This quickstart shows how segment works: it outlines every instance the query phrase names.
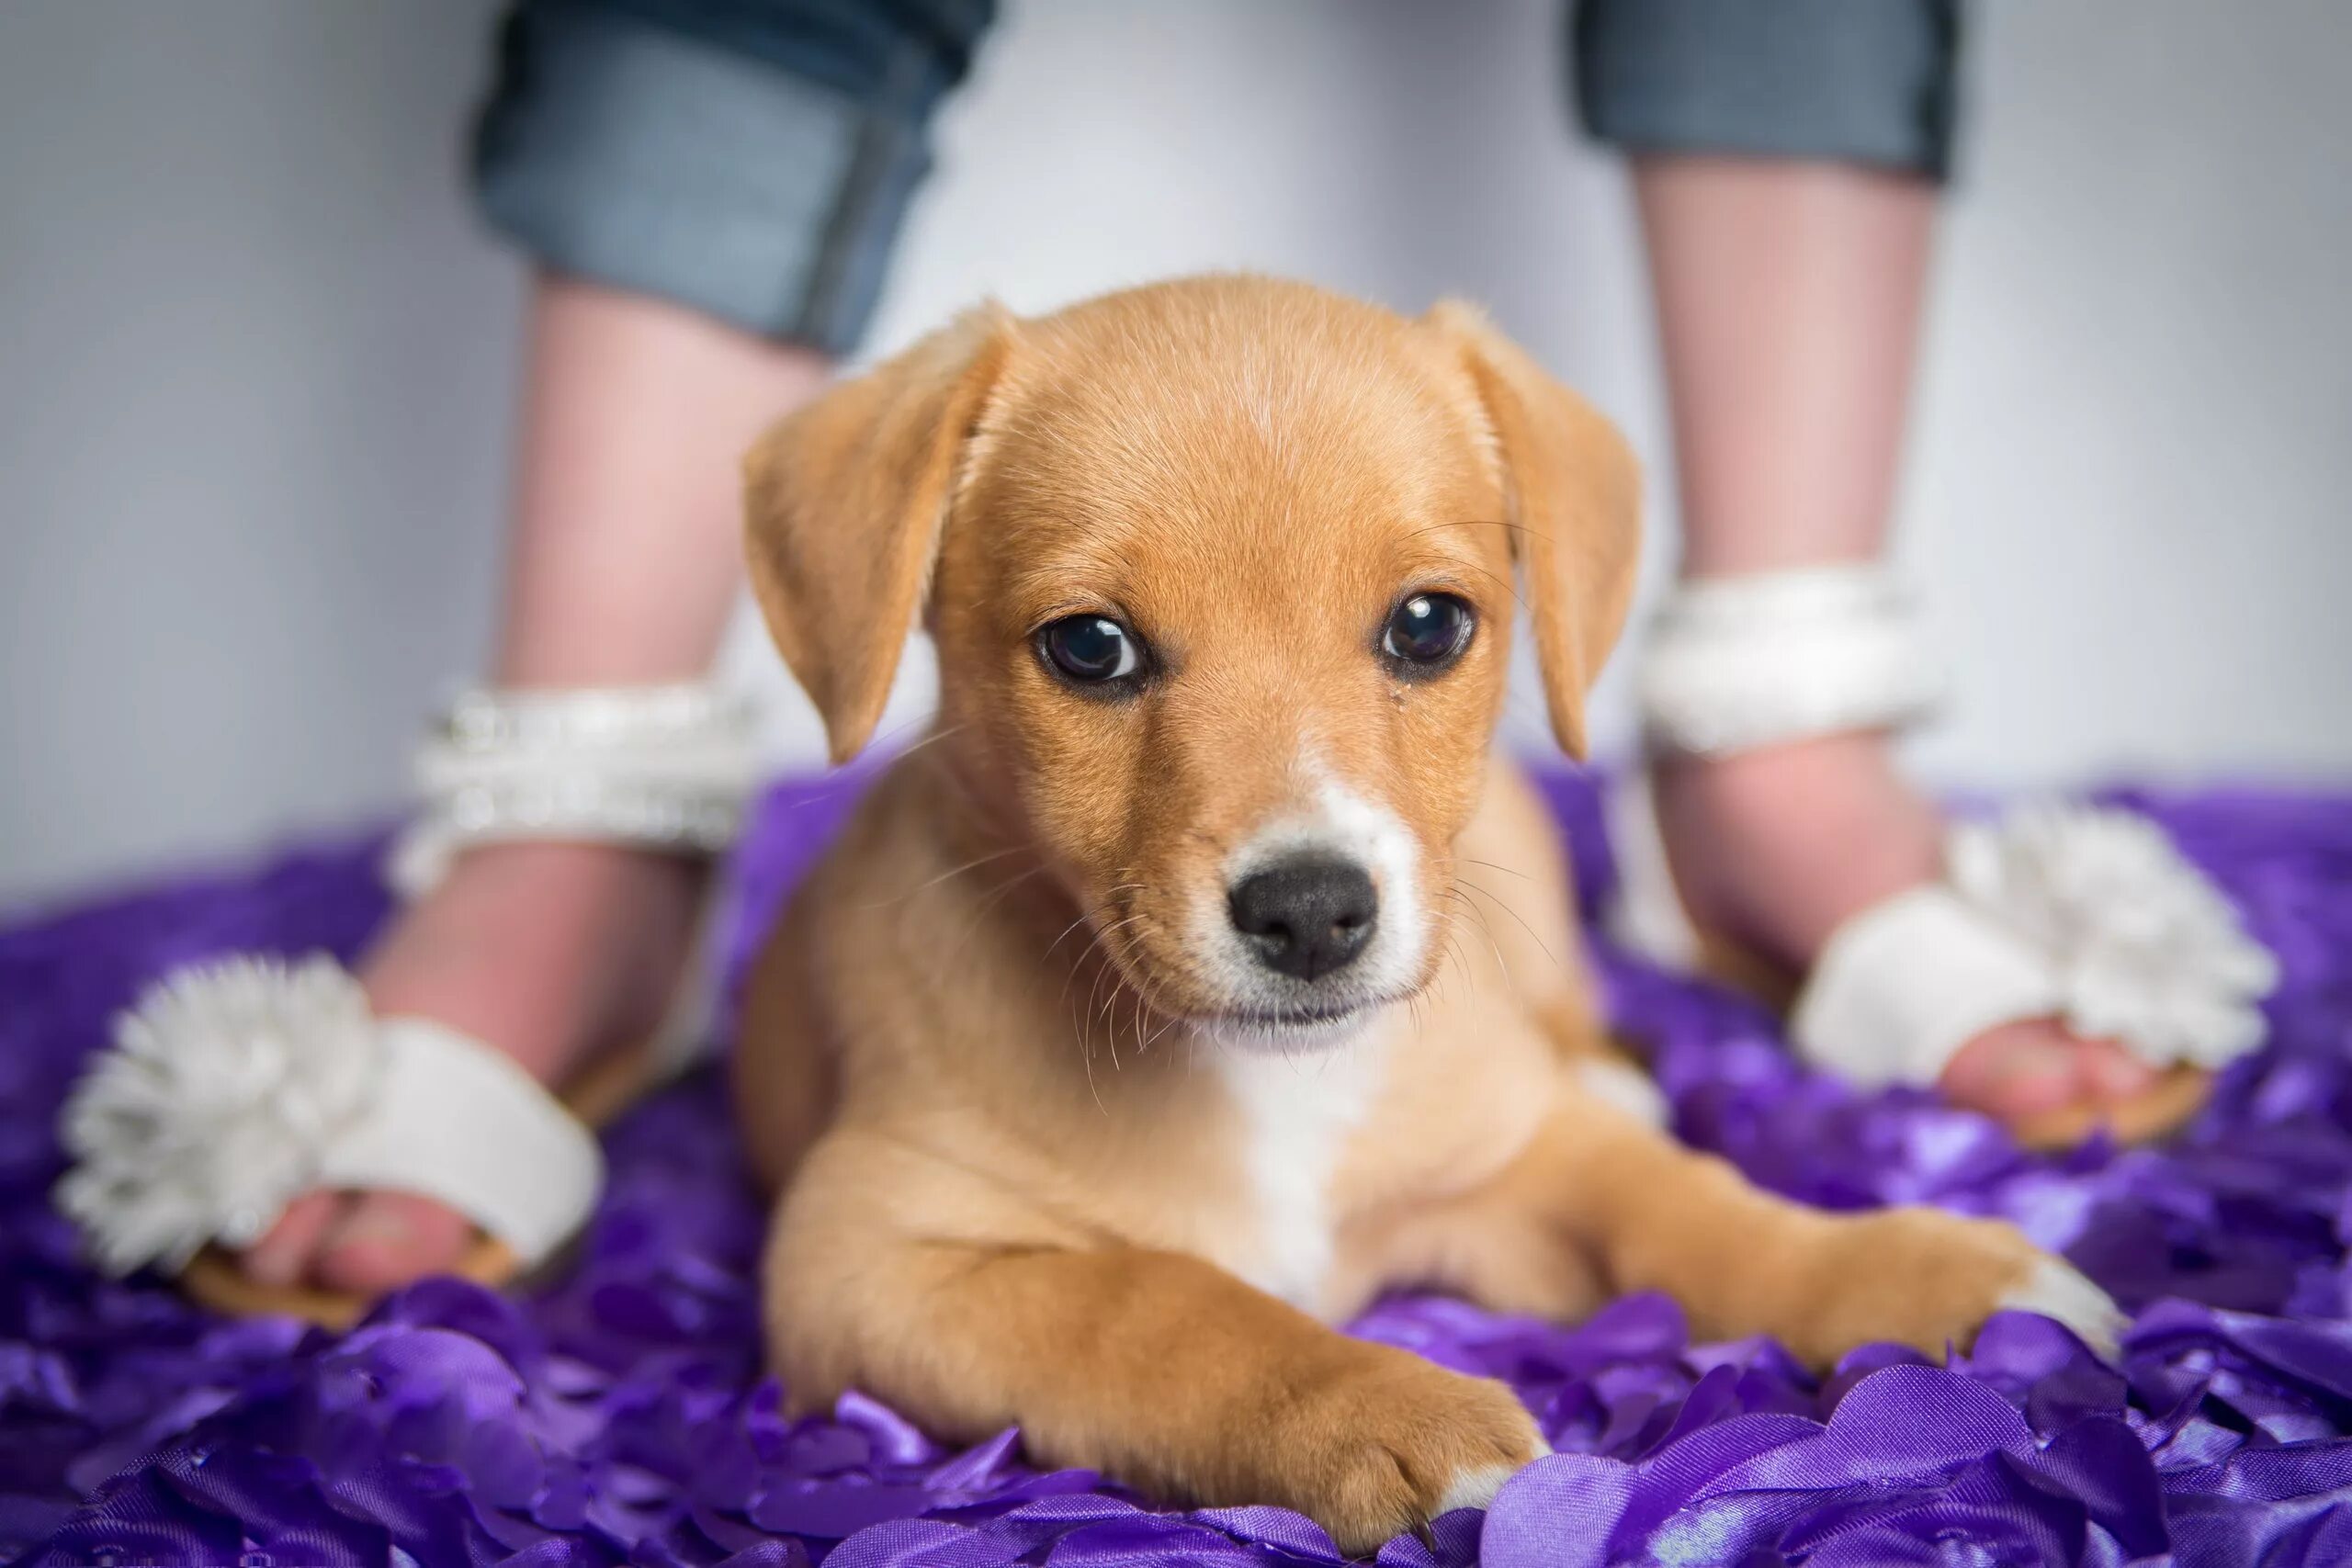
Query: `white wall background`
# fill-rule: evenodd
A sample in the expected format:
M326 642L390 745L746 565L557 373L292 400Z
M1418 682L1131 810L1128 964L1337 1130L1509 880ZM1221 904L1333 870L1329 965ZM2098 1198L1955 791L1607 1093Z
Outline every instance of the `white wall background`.
M474 229L458 181L460 130L483 77L492 0L13 0L0 6L0 899L15 902L365 815L395 800L412 727L487 646L521 273ZM1974 13L1971 149L1949 229L1903 537L1963 678L1954 718L1920 745L1922 765L1945 780L2019 784L2109 773L2352 777L2352 317L2343 258L2352 244L2352 8L2325 0L1988 0ZM872 347L887 351L984 291L1031 310L1153 276L1235 265L1299 275L1415 310L1442 292L1466 292L1624 422L1662 475L1663 427L1637 254L1617 170L1569 134L1558 88L1555 1L1016 0L940 134L940 169L910 227ZM1653 571L1670 557L1671 495L1661 491ZM1620 691L1603 702L1604 737L1629 733ZM805 714L782 721L808 754Z

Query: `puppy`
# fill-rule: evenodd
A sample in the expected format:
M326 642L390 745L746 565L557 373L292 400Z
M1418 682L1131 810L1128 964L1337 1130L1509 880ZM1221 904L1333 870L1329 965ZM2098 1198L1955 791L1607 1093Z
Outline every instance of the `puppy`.
M798 1407L819 1410L855 1385L948 1437L974 1439L1017 1423L1039 1462L1096 1467L1168 1498L1298 1508L1353 1552L1492 1493L1546 1448L1511 1392L1332 1328L1385 1287L1438 1286L1502 1311L1573 1320L1622 1291L1671 1292L1703 1338L1769 1333L1816 1365L1875 1338L1940 1351L2002 1306L2036 1307L2102 1337L2114 1310L2095 1287L2006 1225L1918 1208L1833 1216L1768 1195L1619 1107L1568 917L1573 902L1551 823L1520 775L1489 755L1516 619L1529 620L1558 741L1582 754L1585 694L1623 622L1637 555L1637 470L1612 427L1464 307L1444 304L1416 321L1297 284L1227 276L1146 287L1030 321L983 308L783 422L747 460L751 574L774 635L845 761L867 744L918 616L935 639L942 678L936 728L891 764L793 900L752 974L738 1057L738 1101L755 1162L781 1192L764 1266L768 1348Z

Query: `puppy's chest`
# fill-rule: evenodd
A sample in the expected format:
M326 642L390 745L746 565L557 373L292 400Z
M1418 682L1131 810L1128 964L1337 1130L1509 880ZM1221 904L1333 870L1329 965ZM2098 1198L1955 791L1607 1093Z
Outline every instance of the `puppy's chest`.
M1388 1077L1390 1043L1374 1038L1332 1051L1295 1056L1236 1051L1220 1052L1217 1066L1237 1116L1236 1145L1242 1165L1249 1210L1239 1233L1226 1239L1224 1265L1261 1289L1312 1313L1319 1310L1335 1261L1335 1176L1351 1141L1372 1118Z

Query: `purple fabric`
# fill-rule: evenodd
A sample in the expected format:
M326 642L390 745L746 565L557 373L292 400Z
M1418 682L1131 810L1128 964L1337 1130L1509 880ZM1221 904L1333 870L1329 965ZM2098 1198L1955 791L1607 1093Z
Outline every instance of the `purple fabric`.
M1817 1386L1773 1344L1691 1345L1670 1302L1634 1297L1573 1328L1502 1318L1442 1299L1389 1302L1355 1326L1453 1366L1510 1379L1561 1450L1510 1483L1484 1520L1465 1512L1386 1546L1382 1564L2033 1562L2334 1563L2352 1561L2352 799L2219 792L2132 798L2217 874L2285 963L2269 1050L2228 1073L2213 1107L2169 1149L2027 1157L1989 1125L1907 1092L1859 1098L1792 1065L1766 1015L1735 998L1601 955L1611 1013L1652 1054L1686 1138L1724 1151L1770 1187L1837 1207L1918 1199L2012 1218L2083 1265L2140 1314L2119 1368L2102 1364L2046 1319L2009 1314L1949 1363L1870 1347ZM759 1368L753 1263L760 1224L714 1081L690 1081L640 1108L612 1134L613 1182L574 1271L525 1301L438 1280L397 1295L349 1336L206 1316L152 1279L110 1284L87 1273L45 1196L60 1168L51 1124L76 1063L140 981L172 964L235 948L354 952L385 911L366 844L286 856L260 872L181 882L0 931L0 1558L46 1563L190 1562L688 1564L1329 1563L1330 1543L1302 1517L1270 1507L1163 1513L1084 1472L1035 1472L1010 1435L953 1453L876 1404L851 1397L826 1421L787 1422ZM737 874L734 963L847 802L848 784L789 786L772 794ZM1553 786L1593 895L1608 881L1590 785L1566 778Z

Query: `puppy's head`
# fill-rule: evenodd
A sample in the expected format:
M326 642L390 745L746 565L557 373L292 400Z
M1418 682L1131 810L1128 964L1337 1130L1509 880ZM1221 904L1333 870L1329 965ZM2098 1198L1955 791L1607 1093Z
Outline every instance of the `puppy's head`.
M984 308L784 421L748 460L752 580L784 655L820 708L838 761L871 738L908 629L923 615L941 659L941 756L978 807L1037 848L1125 978L1159 1010L1238 1039L1291 1046L1334 1035L1351 1020L1429 983L1453 910L1452 842L1475 808L1505 683L1513 615L1530 615L1556 736L1581 755L1584 695L1623 621L1636 556L1638 477L1626 447L1607 423L1467 310L1449 303L1417 322L1302 286L1229 276L1144 288L1028 321Z

